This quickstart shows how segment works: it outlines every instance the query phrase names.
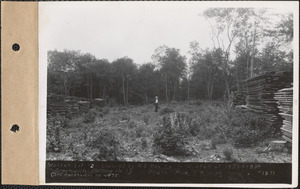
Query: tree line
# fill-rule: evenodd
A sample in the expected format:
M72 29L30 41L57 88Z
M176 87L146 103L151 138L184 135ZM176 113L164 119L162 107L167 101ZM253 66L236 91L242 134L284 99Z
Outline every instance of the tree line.
M122 57L110 62L106 59L97 59L94 55L77 51L65 50L61 52L56 50L48 51L48 93L52 93L90 98L90 99L99 98L113 101L124 105L144 103L152 103L155 96L159 96L159 99L167 102L174 101L196 99L227 99L232 91L245 91L245 80L268 71L293 71L293 53L292 49L293 35L293 15L270 14L270 10L262 9L240 8L211 8L204 11L201 16L205 17L211 27L211 41L215 45L211 48L203 49L197 41L190 42L189 59L176 48L169 47L165 45L159 47L154 51L151 62L144 64L138 64L128 57Z

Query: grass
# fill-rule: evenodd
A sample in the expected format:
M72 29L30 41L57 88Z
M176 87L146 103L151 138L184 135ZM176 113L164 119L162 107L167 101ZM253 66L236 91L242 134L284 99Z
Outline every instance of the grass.
M159 112L155 114L153 105L134 106L122 107L109 107L92 109L85 115L76 116L70 119L56 118L55 117L48 120L47 129L47 159L55 160L116 161L161 161L155 158L160 154L175 158L181 161L210 162L229 161L233 161L233 153L240 157L239 162L247 162L253 160L261 162L268 162L271 158L254 156L255 152L255 147L266 140L265 134L268 130L261 128L264 120L260 117L246 112L228 109L224 103L220 102L191 101L186 103L178 102L171 104L161 104L159 107ZM224 159L214 159L210 157L218 153ZM289 162L292 159L287 155L285 161ZM164 119L170 122L169 127L166 121L164 124ZM230 150L225 147L231 146Z

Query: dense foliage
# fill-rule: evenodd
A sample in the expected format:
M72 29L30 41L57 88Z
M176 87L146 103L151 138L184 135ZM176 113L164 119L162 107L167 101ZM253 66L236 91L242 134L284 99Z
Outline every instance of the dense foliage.
M155 95L159 96L160 101L174 101L194 99L227 99L232 91L245 90L245 79L261 74L266 71L293 71L293 14L273 14L271 10L248 8L211 8L205 10L201 15L211 24L211 39L214 47L210 49L203 47L196 41L190 43L189 59L178 49L169 47L165 45L159 47L154 51L151 62L142 65L127 57L119 58L111 62L105 59L99 59L92 55L68 50L62 52L55 50L48 52L48 92L73 96L86 97L91 99L98 98L105 99L107 103L112 105L117 103L126 105L130 104L153 103Z
M154 136L154 141L153 146L155 155L156 154L162 154L170 156L183 156L188 155L188 152L186 148L186 144L188 141L186 136L185 129L182 124L179 124L179 120L176 116L172 122L170 116L164 116L161 125L157 131Z

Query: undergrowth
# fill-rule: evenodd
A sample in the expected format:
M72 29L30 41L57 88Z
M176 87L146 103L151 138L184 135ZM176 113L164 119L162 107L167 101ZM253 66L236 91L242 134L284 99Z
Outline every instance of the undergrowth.
M82 160L111 161L120 160L126 156L142 155L146 156L158 154L163 154L167 156L182 157L188 157L193 156L193 152L190 147L192 145L191 141L210 141L210 150L217 150L219 145L228 144L234 147L252 147L257 145L272 136L273 130L268 125L264 116L247 111L241 110L228 109L225 104L218 102L211 103L203 101L193 101L189 103L178 103L165 106L161 106L159 113L155 113L152 106L148 105L141 107L115 107L93 108L86 114L79 115L73 118L67 119L62 116L55 116L47 120L47 152L61 156L70 156L72 160ZM224 149L223 154L226 159L230 159L230 150Z

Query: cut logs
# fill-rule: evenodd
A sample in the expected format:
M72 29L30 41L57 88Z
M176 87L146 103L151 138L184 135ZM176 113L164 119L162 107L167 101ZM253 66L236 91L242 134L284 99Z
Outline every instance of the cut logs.
M274 97L277 91L284 88L288 88L292 87L291 81L293 81L293 77L292 72L268 72L264 74L256 77L251 78L247 80L247 89L246 104L247 108L255 112L266 115L267 122L274 128L274 134L280 134L280 128L283 122L283 119L281 115L279 115L279 108L276 101ZM287 107L282 105L282 109Z
M245 105L246 103L246 91L233 91L230 96L230 99L233 107L235 107L241 105Z
M91 107L91 100L89 99L76 97L68 96L54 94L50 94L48 95L47 96L47 117L60 116L75 116L81 113L88 113Z
M283 135L283 139L287 141L288 142L292 143L292 132L293 112L293 88L284 88L286 89L277 90L279 91L275 93L275 97L274 97L277 101L278 107L280 112L279 115L282 116L283 120L283 123L281 129Z
M66 107L67 109L67 107L65 103L64 102L64 97L63 95L49 94L47 97L47 117L54 116L65 116L67 113Z

